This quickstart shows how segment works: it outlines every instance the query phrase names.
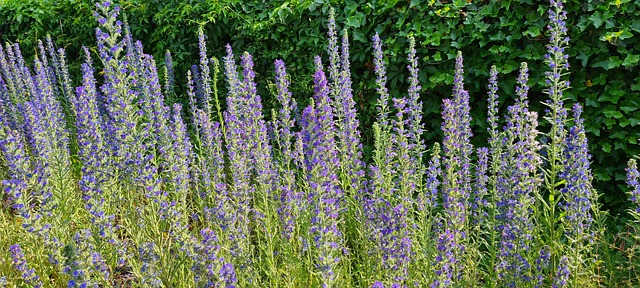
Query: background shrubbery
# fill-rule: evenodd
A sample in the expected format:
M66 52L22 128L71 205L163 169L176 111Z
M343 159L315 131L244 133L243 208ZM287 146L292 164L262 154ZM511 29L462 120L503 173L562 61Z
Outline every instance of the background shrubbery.
M374 118L374 77L369 36L379 31L389 54L388 76L391 96L406 90L406 59L407 35L413 35L418 41L417 52L422 70L420 75L428 140L434 138L440 124L441 99L449 93L453 78L451 68L457 50L462 51L466 59L468 89L472 95L483 95L489 66L495 62L501 74L509 74L499 83L504 95L513 94L519 62L529 62L533 83L543 83L541 61L545 48L546 2L542 1L386 1L349 0L345 1L298 0L258 1L151 1L132 0L119 2L127 16L134 39L144 39L146 52L162 60L166 50L172 51L178 77L183 77L197 55L196 30L202 24L208 39L210 55L224 56L224 44L230 43L239 51L247 51L255 55L257 77L259 93L264 96L265 108L270 109L277 101L265 91L271 88L272 62L278 58L288 63L294 97L302 100L311 95L312 67L310 57L324 52L327 11L330 5L337 8L336 23L343 23L351 35L351 55L355 97L362 124L369 128ZM570 98L585 105L585 126L593 159L595 186L602 193L604 204L616 214L626 209L624 181L626 159L640 152L637 141L640 136L640 91L638 34L640 30L640 1L618 0L614 1L569 1L566 5L571 42L568 51L572 74ZM2 42L19 42L27 56L33 56L36 41L49 33L59 46L66 48L71 71L79 71L82 45L95 48L94 23L92 16L93 0L36 1L8 0L0 4L0 38ZM486 110L485 98L472 96L474 132L480 136L476 141L485 141L487 125L481 116ZM539 108L542 85L532 85L531 102ZM365 130L365 154L369 155L373 136L370 128ZM511 103L502 98L503 108ZM180 89L177 95L184 95Z

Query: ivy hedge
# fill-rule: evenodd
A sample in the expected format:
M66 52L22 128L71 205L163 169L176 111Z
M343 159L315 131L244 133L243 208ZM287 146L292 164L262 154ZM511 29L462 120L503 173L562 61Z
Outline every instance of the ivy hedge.
M427 128L426 139L439 139L440 103L451 91L453 61L458 50L464 52L467 84L475 114L474 133L486 137L486 87L490 65L496 65L500 73L500 95L503 108L509 105L514 91L516 75L520 62L529 62L531 83L542 84L547 37L545 33L547 1L429 0L350 0L338 1L308 0L245 1L165 0L121 0L118 4L122 6L135 39L143 39L146 50L160 60L168 49L172 52L178 78L197 61L197 29L202 25L208 38L210 53L222 56L225 43L231 43L236 51L249 51L255 55L256 73L265 75L256 79L269 79L273 72L274 59L284 59L295 86L290 88L298 98L306 99L311 92L312 56L324 54L326 28L329 6L336 9L336 20L350 33L354 89L363 125L369 126L374 118L374 83L371 36L379 31L388 54L388 75L391 95L406 93L406 51L409 34L417 38L421 72L422 97ZM586 117L585 125L590 142L596 188L602 193L605 206L615 213L621 213L626 207L625 165L631 155L640 154L640 81L639 73L640 0L574 1L567 2L570 47L568 51L573 89L568 97L583 104ZM37 41L49 33L59 46L67 49L71 69L79 66L81 45L94 46L93 0L5 0L0 6L0 41L21 42L25 55L33 55ZM271 91L272 83L262 82L259 88L267 109L273 107L275 100ZM532 104L543 110L541 85L533 85L530 92Z

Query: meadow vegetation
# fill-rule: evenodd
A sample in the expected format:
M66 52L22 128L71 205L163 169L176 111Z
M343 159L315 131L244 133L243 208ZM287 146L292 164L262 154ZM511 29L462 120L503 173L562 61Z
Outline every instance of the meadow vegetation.
M161 65L133 38L118 6L106 1L95 4L96 50L82 49L81 84L74 87L64 48L58 48L50 37L38 42L33 63L27 63L18 44L0 45L0 177L3 192L0 213L0 287L509 287L631 287L640 285L640 175L635 158L630 160L626 171L631 220L613 230L594 187L583 106L567 97L571 76L569 65L567 15L562 1L551 0L547 9L546 48L539 62L545 65L543 90L547 98L540 103L530 104L530 64L521 62L514 92L499 91L500 62L488 68L487 95L474 95L486 99L487 141L475 146L470 94L466 87L463 52L456 53L451 91L441 103L441 138L426 142L420 63L414 37L407 37L407 90L397 95L390 94L384 41L377 32L371 35L373 73L376 77L375 119L370 132L374 137L369 159L364 157L363 129L353 87L349 29L339 30L334 11L329 11L325 54L313 58L313 95L300 106L290 90L291 80L285 61L275 60L272 85L274 109L266 110L258 88L252 53L238 53L227 43L222 59L211 57L203 28L198 31L199 61L181 77L176 77L171 52L167 51ZM167 101L183 91L184 105ZM504 110L500 98L510 98Z

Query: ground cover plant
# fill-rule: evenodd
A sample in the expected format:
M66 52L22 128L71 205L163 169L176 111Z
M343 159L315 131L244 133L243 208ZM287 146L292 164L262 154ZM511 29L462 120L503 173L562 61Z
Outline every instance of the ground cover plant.
M199 30L200 61L186 74L186 103L170 105L165 100L177 90L170 52L166 54L163 72L123 24L119 7L103 1L95 7L97 50L84 49L81 85L73 87L63 48L57 49L51 38L39 43L33 65L25 63L19 44L0 46L0 147L3 196L0 235L0 285L32 287L520 287L632 286L640 284L637 259L640 212L635 207L626 234L611 235L604 224L607 216L598 205L598 192L594 190L581 104L567 102L566 91L570 89L566 16L562 2L551 0L548 11L546 63L544 112L529 109L529 66L522 62L510 107L500 112L497 64L489 69L487 104L488 141L484 147L472 146L471 114L462 53L456 55L452 93L442 101L442 141L425 143L418 58L413 37L408 39L408 91L400 96L389 95L384 49L379 34L371 35L378 97L372 161L364 162L360 124L352 88L348 30L339 31L332 11L329 18L326 57L314 57L313 94L307 106L299 107L289 91L290 79L284 61L275 61L273 87L278 108L266 112L256 86L253 55L245 52L238 58L229 44L222 60L208 56L204 32ZM640 208L637 164L632 159L627 170L632 205ZM223 100L217 85L222 77L228 93ZM547 123L546 130L539 129L539 120Z

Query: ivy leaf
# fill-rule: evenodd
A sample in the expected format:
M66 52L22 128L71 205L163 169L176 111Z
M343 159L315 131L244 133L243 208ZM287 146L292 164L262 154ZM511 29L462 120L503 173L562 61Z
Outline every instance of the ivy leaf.
M524 34L529 35L531 37L536 37L541 34L541 32L540 28L536 26L533 26L528 29L529 30L524 31Z
M628 54L627 56L622 63L622 66L627 67L631 66L635 66L640 60L640 55L636 54Z
M586 106L595 107L600 107L600 105L598 101L594 101L594 100L590 98L586 98L585 100L586 104Z
M620 107L620 109L621 110L627 114L632 113L630 112L636 111L638 107L636 106L624 106Z
M623 115L620 111L612 109L608 109L604 111L603 110L603 114L607 117L609 118L613 118L618 119L623 117Z
M620 60L618 56L610 56L609 59L598 62L592 65L592 67L599 67L603 68L607 70L613 69L620 66L623 62L623 60Z
M603 23L603 19L601 17L601 13L598 11L589 17L589 20L591 20L595 28L599 28L602 24Z

